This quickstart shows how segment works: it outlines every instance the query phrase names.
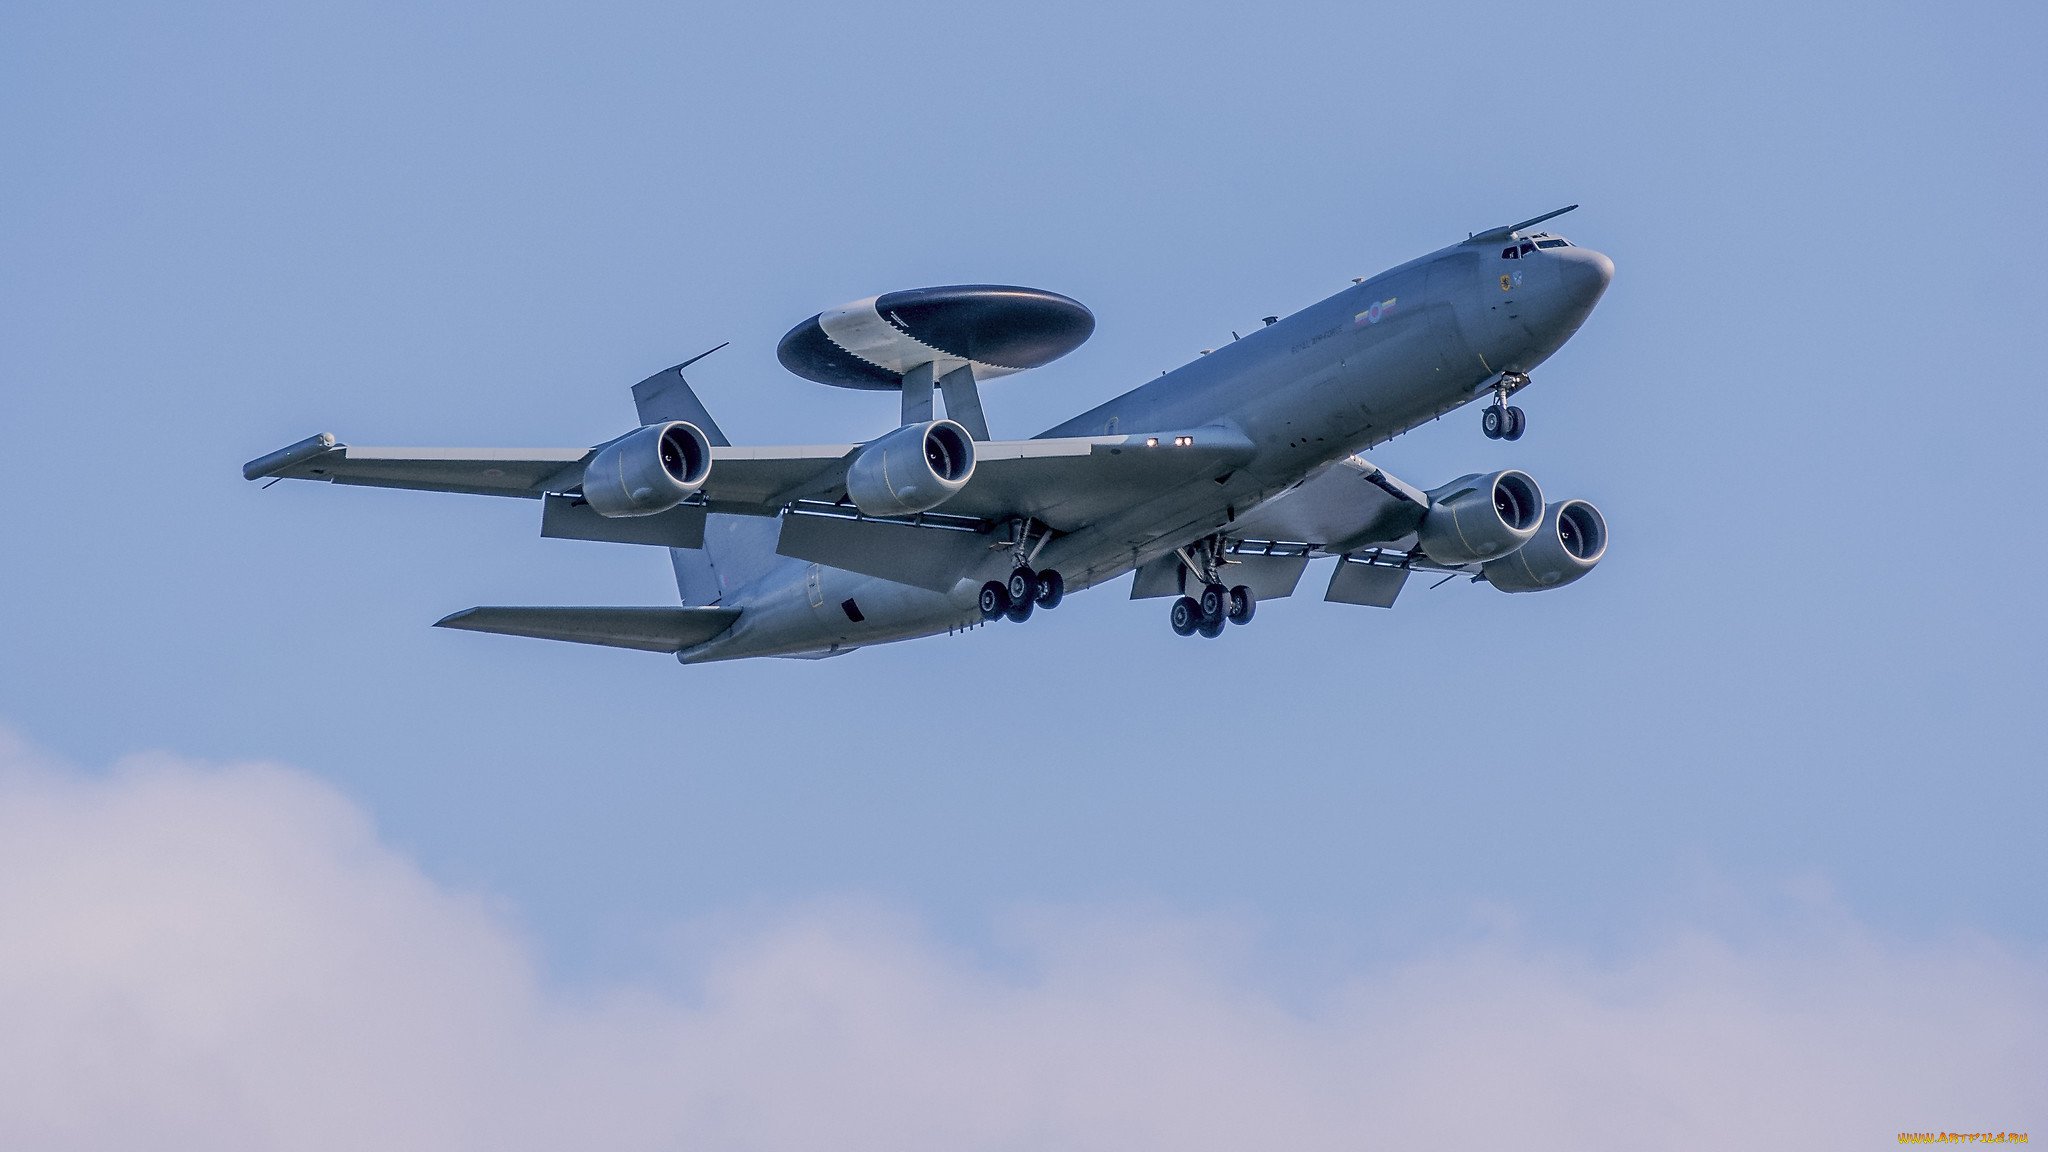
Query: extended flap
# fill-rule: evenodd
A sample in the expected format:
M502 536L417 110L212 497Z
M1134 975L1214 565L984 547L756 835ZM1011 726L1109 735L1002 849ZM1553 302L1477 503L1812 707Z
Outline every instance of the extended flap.
M783 517L777 550L779 554L945 593L990 555L991 537L978 532L822 515L790 514Z
M655 515L628 517L604 517L580 499L560 494L549 494L544 497L541 536L551 538L628 543L678 548L699 548L703 546L706 511L702 506L684 505Z
M1309 561L1307 554L1287 555L1231 554L1219 575L1226 586L1242 585L1250 589L1256 599L1261 601L1285 598L1292 595ZM1133 600L1181 595L1185 592L1181 576L1182 562L1178 555L1170 553L1137 568L1129 598ZM1194 586L1189 594L1198 593L1200 588Z
M1374 564L1341 557L1331 577L1325 597L1325 601L1388 608L1393 605L1409 575L1409 569L1387 564Z

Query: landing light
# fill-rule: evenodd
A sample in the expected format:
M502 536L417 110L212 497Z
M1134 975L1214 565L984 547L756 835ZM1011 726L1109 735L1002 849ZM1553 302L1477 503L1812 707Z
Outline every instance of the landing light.
M1148 437L1145 442L1147 447L1158 447L1159 442L1157 437Z
M1194 441L1192 436L1176 436L1174 439L1174 446L1192 446Z

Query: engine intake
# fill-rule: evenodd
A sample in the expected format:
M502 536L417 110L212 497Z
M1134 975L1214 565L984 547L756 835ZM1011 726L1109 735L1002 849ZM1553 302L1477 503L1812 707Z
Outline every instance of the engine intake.
M703 487L710 470L712 451L706 435L692 424L680 421L646 426L604 447L585 469L582 487L584 500L603 517L649 516L670 510Z
M1591 571L1603 556L1609 537L1604 519L1595 506L1586 501L1573 499L1546 507L1540 528L1527 544L1507 556L1483 566L1481 575L1496 588L1508 592L1528 592L1558 587L1575 581Z
M862 513L874 516L910 515L937 507L966 485L976 464L973 442L965 427L947 418L919 424L906 425L866 445L849 466L846 481L847 493Z
M1440 564L1459 565L1491 561L1516 551L1537 534L1544 507L1537 483L1525 473L1511 469L1490 474L1465 477L1430 492L1431 502L1418 531L1418 541L1426 557Z

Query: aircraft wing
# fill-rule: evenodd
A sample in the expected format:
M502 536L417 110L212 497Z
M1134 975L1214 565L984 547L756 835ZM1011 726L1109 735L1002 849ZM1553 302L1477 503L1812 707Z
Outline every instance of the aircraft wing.
M966 487L936 511L949 518L988 521L1030 516L1059 531L1071 531L1153 494L1240 466L1252 456L1252 444L1239 432L1219 427L1135 435L976 442L976 470ZM533 498L576 491L595 448L489 449L356 447L322 433L247 463L245 479L293 478L378 487ZM834 505L845 501L845 471L862 444L804 446L714 446L710 473L696 503L708 511L773 516L799 500Z
M1237 539L1282 542L1307 545L1320 554L1341 554L1376 546L1387 547L1411 539L1429 504L1428 494L1384 471L1360 455L1335 462L1247 512L1231 525L1230 534Z
M599 448L514 448L354 447L325 432L246 463L245 479L288 478L412 490L538 498L553 493L573 493L581 484L583 470ZM718 503L720 510L771 515L789 500L843 491L844 464L860 445L713 447L714 466L704 493L706 503Z
M934 512L948 518L998 522L1028 516L1060 532L1070 532L1164 490L1229 471L1250 460L1254 446L1240 433L1222 426L1124 436L1080 437L975 442L975 470L967 485ZM797 500L837 505L846 497L845 471L861 444L803 447L719 447L713 449L713 462L703 494L710 511L773 515Z
M539 498L544 493L579 484L581 467L594 450L581 448L549 449L466 449L358 447L340 443L330 434L322 433L249 462L244 467L245 479L296 478L347 484L429 491Z
M1232 579L1278 569L1298 575L1311 557L1338 556L1324 595L1326 601L1390 608L1412 571L1454 575L1475 575L1479 565L1451 566L1430 561L1416 546L1418 529L1431 500L1428 494L1357 455L1335 462L1248 512L1232 524L1225 562ZM1158 560L1140 570L1133 587L1132 598L1177 594L1170 583L1179 573Z
M701 546L707 513L786 516L779 549L786 555L941 590L948 589L988 546L988 534L1014 518L1030 518L1058 533L1070 533L1188 483L1224 476L1252 459L1254 447L1242 433L1219 425L1132 435L976 442L975 470L965 487L926 517L881 521L855 516L844 485L848 467L864 445L714 446L705 485L689 502L654 516L605 518L579 499L583 470L599 448L511 449L357 448L323 433L247 463L247 479L293 478L382 487L543 499L543 536L688 548Z
M977 469L968 486L939 509L947 514L997 520L1029 515L1057 531L1070 532L1158 494L1191 482L1225 474L1249 462L1256 451L1248 438L1232 428L1210 427L1123 436L1057 438L977 444Z

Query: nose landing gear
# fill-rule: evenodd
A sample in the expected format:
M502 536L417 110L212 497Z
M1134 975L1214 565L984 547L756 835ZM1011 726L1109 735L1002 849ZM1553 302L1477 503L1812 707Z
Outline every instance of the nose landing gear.
M1495 400L1482 413L1482 432L1490 439L1520 440L1526 428L1526 416L1520 408L1507 404L1508 397L1529 383L1529 377L1519 373L1503 373L1494 384Z

